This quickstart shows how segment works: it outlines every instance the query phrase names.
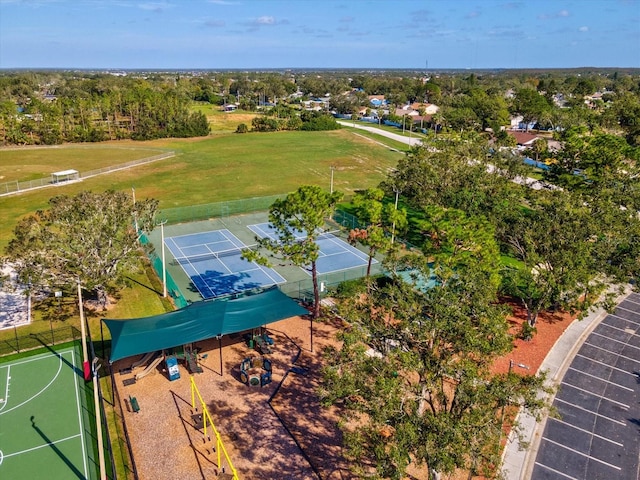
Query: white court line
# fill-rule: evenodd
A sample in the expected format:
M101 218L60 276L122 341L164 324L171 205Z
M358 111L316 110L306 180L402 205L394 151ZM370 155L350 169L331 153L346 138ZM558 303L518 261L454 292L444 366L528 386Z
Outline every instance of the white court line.
M61 352L59 355L50 354L49 356L55 356L59 358L58 370L55 375L47 385L43 387L40 391L35 394L21 403L5 411L4 410L0 412L0 415L3 415L12 411L24 405L40 395L47 389L52 385L59 375L62 369L63 360L62 359L62 353L66 352ZM48 356L44 356L39 359L44 359L48 357Z
M603 400L613 403L617 404L626 409L630 409L630 406L603 396L582 388L574 385L564 381L560 383L569 387L570 387L588 394L592 396L597 397Z
M621 447L625 446L623 444L609 439L593 432L576 426L570 423L564 422L563 420L551 417L550 418L554 421L562 424L572 428L579 431L586 433L594 437L596 437Z
M620 353L612 351L606 349L591 343L588 340L584 342L584 345L588 345L594 348L598 349L616 356L616 357L621 358L635 362L640 364L640 360L622 355Z
M226 241L230 242L235 248L246 248L247 246L236 236L230 231L227 229L222 229L224 230L219 230L223 236L225 240ZM222 243L220 242L211 242L214 243Z
M3 400L2 405L0 405L0 413L5 408L8 403L9 393L9 385L11 377L10 376L10 370L11 364L10 364L8 365L7 366L7 370L6 389L5 394Z
M632 392L635 390L630 388L629 388L619 384L620 383L613 382L605 379L598 376L587 373L581 370L577 369L573 367L569 367L568 370L572 370L581 374L601 381L612 385Z
M629 375L635 377L637 375L633 373L613 366L604 362L599 361L592 358L579 353L575 357L580 357L592 362L609 368Z
M76 395L76 401L81 441L83 457L83 461L84 471L85 478L89 478L88 475L88 470L86 450L85 443L85 439L83 433L83 427L81 415L81 405L79 397L77 375L74 375L74 380ZM72 350L72 364L75 365L75 352L76 351ZM94 377L94 381L98 380Z
M71 436L51 442L45 443L36 447L16 452L9 454L4 454L4 458L6 458L30 452L53 445L77 438L81 436L81 434L77 434L72 436ZM85 477L88 478L86 475L86 470L85 473Z
M258 236L262 239L267 238L271 240L277 240L277 238L274 232L272 232L265 230L260 226L265 224L263 223L261 224L256 224L248 225L247 228L249 228L254 234Z
M545 437L542 439L559 446L563 448L579 455L590 459L617 470L620 471L621 467L614 465L579 451Z
M552 472L572 480L579 480L578 478L572 477L550 467L546 465L540 463L536 461L535 464Z
M566 404L572 407L577 409L588 413L593 415L618 424L622 426L626 426L626 423L610 417L601 414L564 400L558 397L556 397L554 401Z

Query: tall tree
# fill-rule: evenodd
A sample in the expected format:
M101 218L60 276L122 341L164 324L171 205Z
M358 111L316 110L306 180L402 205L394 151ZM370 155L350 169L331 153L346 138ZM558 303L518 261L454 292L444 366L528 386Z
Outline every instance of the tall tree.
M341 312L350 324L339 349L328 352L321 397L326 404L339 403L345 412L342 424L348 455L353 459L357 475L362 478L404 478L408 464L426 465L431 472L452 473L457 467L492 476L500 458L502 422L500 412L507 406L523 406L537 415L545 405L536 395L543 387L544 376L491 375L489 367L494 358L509 351L511 343L504 311L483 295L492 288L487 283L487 275L469 267L463 275L451 276L446 283L426 291L419 291L397 278L382 287L375 286L365 295L345 300Z
M337 203L343 197L340 192L328 193L317 186L303 185L283 199L274 201L269 210L269 223L274 230L276 238L256 238L257 244L275 255L309 271L312 277L314 294L314 300L313 319L320 316L320 299L317 275L317 260L319 256L319 247L317 241L325 230L325 221L331 214ZM243 253L244 258L264 264L269 264L269 259L258 251L248 250Z
M397 209L395 203L383 204L384 190L377 188L372 188L356 194L353 201L358 218L367 225L364 229L353 229L349 234L349 240L352 244L358 242L369 248L366 277L370 278L371 265L376 252L392 249L394 235L405 230L407 225L406 209Z
M510 224L505 239L514 256L523 263L519 266L508 269L505 275L505 283L508 293L520 298L527 311L528 324L534 326L540 312L551 307L564 309L568 311L586 313L596 300L596 296L603 289L603 280L596 276L601 270L596 253L598 229L589 209L579 198L563 191L557 191L532 198L531 209L521 209Z
M133 202L131 196L123 192L107 191L103 193L82 192L74 197L63 195L52 198L49 202L50 208L26 217L14 228L14 238L6 248L7 260L12 263L22 281L47 286L79 282L89 291L95 292L99 305L106 307L109 301L108 295L124 284L125 277L132 266L138 265L139 235L154 228L153 220L157 205L157 200L147 199Z

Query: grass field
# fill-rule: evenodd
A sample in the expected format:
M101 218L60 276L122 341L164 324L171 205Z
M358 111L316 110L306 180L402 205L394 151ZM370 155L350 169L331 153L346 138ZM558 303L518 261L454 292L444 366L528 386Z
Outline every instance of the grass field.
M0 156L0 184L9 182L34 180L50 176L51 173L62 170L73 169L83 172L97 169L159 154L162 150L150 148L143 148L130 142L130 147L123 143L118 146L89 145L72 145L61 147L51 147L10 149L2 150Z
M82 355L78 347L67 347L59 351L42 349L38 354L8 362L0 363L0 426L0 477L7 479L30 478L46 478L52 480L66 480L74 478L98 479L95 438L90 417L93 413L93 405L91 401L91 389L82 379Z
M169 140L135 143L134 145L144 149L165 148L176 151L177 157L88 179L81 182L33 191L14 196L0 197L0 251L6 247L19 218L39 209L46 208L48 199L59 194L73 195L83 190L101 191L107 189L130 191L134 186L137 198L152 197L160 200L160 209L182 206L285 193L295 190L302 184L315 184L329 188L331 167L335 165L334 188L349 194L359 189L377 185L396 164L401 155L361 136L357 136L346 130L328 132L293 132L232 134L188 140ZM61 161L66 165L60 151L76 156L77 148L38 149L41 163L59 166ZM8 153L15 155L14 151L2 151L2 157ZM110 144L114 149L123 144L115 143ZM28 150L20 150L26 155L31 155ZM101 144L97 148L104 150L106 146ZM132 142L125 142L126 146L131 147Z

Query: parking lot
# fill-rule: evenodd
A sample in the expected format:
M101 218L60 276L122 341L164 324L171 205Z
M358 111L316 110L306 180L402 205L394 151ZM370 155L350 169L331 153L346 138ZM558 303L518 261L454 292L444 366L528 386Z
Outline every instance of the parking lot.
M640 474L640 294L633 293L620 303L612 314L607 315L593 330L575 356L564 376L554 401L559 418L548 418L539 449L532 475L532 480L557 479L594 480L599 479L639 480Z

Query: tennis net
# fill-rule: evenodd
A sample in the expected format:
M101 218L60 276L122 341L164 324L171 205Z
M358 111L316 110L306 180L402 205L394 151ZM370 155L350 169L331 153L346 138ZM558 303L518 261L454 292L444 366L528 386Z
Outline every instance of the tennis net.
M172 264L180 264L180 265L196 263L213 259L218 259L231 256L240 256L243 250L250 249L250 245L245 247L241 247L225 250L203 254L190 256L186 257L175 257Z

